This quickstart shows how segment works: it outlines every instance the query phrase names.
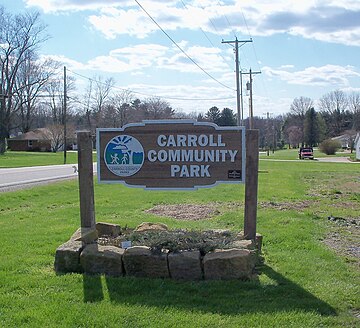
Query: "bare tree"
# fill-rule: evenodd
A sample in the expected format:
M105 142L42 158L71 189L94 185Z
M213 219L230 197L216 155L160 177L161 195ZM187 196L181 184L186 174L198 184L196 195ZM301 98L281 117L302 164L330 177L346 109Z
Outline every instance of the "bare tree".
M92 80L89 80L89 83L86 89L83 97L84 101L83 103L84 105L84 112L87 124L88 129L92 130L91 129L91 106L92 88Z
M360 93L358 92L354 92L349 95L349 108L353 115L353 127L352 125L353 130L358 131L360 131Z
M64 128L62 124L51 124L46 127L46 129L43 129L43 137L50 142L52 152L56 152L62 148L63 148L64 144ZM69 124L67 131L67 139L75 139L75 130L74 126L70 125Z
M299 127L302 134L301 138L301 142L303 145L304 141L304 128L306 112L311 108L313 108L313 104L314 104L313 100L311 98L300 96L302 97L296 98L294 99L290 107L290 115L291 115L295 118L296 124Z
M53 124L48 126L47 125L47 129L44 133L45 138L50 142L51 146L51 151L53 152L57 152L64 144L64 128L62 124Z
M114 95L110 100L114 110L113 117L112 115L113 123L114 127L121 127L126 124L130 122L132 114L131 111L131 102L133 101L134 97L131 91L125 90L121 91L123 92L119 92Z
M52 120L52 124L62 124L63 102L63 95L62 97L63 89L63 84L59 78L53 78L45 87L46 92L48 97L44 100L44 103L48 109L48 116L50 116Z
M52 121L51 124L64 124L64 79L62 74L59 70L57 76L52 76L52 79L47 82L44 88L46 93L46 97L44 102L49 109L50 113L47 114L50 116ZM77 100L75 97L72 97L72 93L76 90L75 81L75 77L67 75L66 79L67 93L67 113L70 114L72 107Z
M300 96L302 97L296 98L293 101L293 102L290 107L290 113L294 115L304 119L305 117L306 112L311 108L313 107L313 101L311 98Z
M144 107L146 118L151 119L168 119L173 117L174 115L174 111L168 102L161 99L157 97L153 97L148 99L144 101Z
M345 124L344 120L346 115L345 111L347 110L348 103L348 99L345 93L341 90L337 90L326 94L321 97L319 101L319 107L322 115L327 122L330 134L333 136L339 135L343 129Z
M59 67L59 63L50 59L42 60L37 60L29 53L25 60L19 68L14 89L14 94L18 104L14 105L14 110L16 111L19 122L20 128L23 133L28 132L31 128L36 112L36 105L39 101L40 92L41 93L45 91L45 86L54 75Z
M94 113L96 127L100 126L102 122L102 117L103 111L108 104L110 99L110 94L115 82L113 78L109 78L104 81L101 76L94 78L93 83L94 81L93 88L93 92L91 96L92 107L93 115Z
M104 125L104 115L106 118L107 114L106 111L113 109L108 106L111 105L111 92L113 87L115 83L113 78L109 78L105 80L100 76L95 76L94 78L89 80L89 83L83 97L83 106L87 124L88 128L92 131L95 128Z
M303 130L298 126L297 126L291 125L293 126L289 126L286 130L286 133L288 137L288 141L290 145L294 148L298 148L300 143L303 141Z
M347 142L350 149L350 150L352 154L355 149L355 142L357 134L357 131L355 130L346 130L345 132L344 130L344 135L345 139Z
M0 6L0 70L1 70L0 85L0 154L4 154L5 150L6 139L9 135L12 127L12 122L14 106L14 91L16 83L16 79L19 69L26 60L26 55L31 53L36 54L39 45L47 40L48 36L44 34L46 27L40 21L40 17L39 13L29 13L14 15L5 12L4 8Z

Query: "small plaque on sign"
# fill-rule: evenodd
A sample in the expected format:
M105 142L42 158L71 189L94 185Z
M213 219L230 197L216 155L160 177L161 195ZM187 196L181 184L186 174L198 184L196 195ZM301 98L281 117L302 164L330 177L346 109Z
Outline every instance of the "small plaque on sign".
M121 243L121 248L126 249L132 246L132 245L131 241L124 241L122 242Z
M231 179L237 179L241 180L241 170L229 170L228 173L228 178Z

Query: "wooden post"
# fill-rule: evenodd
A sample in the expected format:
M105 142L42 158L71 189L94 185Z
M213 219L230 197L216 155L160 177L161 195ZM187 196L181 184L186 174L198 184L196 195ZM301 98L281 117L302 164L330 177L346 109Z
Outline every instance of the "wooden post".
M244 229L244 235L245 239L255 240L256 236L257 203L258 183L258 172L259 152L258 148L259 138L259 130L246 130L246 163L245 198L245 206Z
M94 195L93 174L92 145L92 140L91 135L89 131L77 131L78 157L78 167L80 202L80 207L81 229L86 228L95 229L95 218Z

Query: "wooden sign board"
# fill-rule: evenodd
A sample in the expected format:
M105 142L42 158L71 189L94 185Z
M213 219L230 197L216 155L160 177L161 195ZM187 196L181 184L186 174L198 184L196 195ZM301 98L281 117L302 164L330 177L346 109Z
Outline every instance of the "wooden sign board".
M221 183L245 183L245 127L220 127L215 124L206 122L198 122L194 120L161 120L159 121L145 121L135 124L130 124L118 129L97 129L97 173L99 183L122 183L128 186L149 189L196 189L202 187L211 187Z

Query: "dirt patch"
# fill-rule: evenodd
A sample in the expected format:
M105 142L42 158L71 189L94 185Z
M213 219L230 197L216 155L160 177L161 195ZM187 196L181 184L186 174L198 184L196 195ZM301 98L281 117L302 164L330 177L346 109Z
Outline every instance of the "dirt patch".
M301 211L304 209L308 208L313 205L316 202L308 200L303 200L305 201L293 202L276 202L272 201L268 202L259 202L258 206L260 207L258 208L269 209L274 209L282 211L290 210L294 210Z
M328 221L328 228L329 232L323 242L340 256L345 258L347 262L360 268L360 217L357 216L360 210L359 204L360 198L360 176L349 175L339 173L317 172L316 175L308 175L303 177L304 182L309 186L307 195L318 198L319 205L323 204L323 199L326 199L327 206L320 206L314 209L314 217L325 219ZM337 213L341 216L334 215L330 213Z
M195 220L208 219L212 217L220 214L220 212L217 208L217 205L212 203L208 204L171 204L173 205L163 204L157 205L150 209L145 211L145 212L153 214L164 217L169 217L174 218L180 220Z
M333 174L317 173L317 176L307 176L303 178L305 182L309 185L309 189L307 193L308 196L313 196L321 198L342 199L351 197L358 198L360 194L360 176L351 176L339 173L335 175Z
M337 254L341 256L345 256L347 261L352 264L360 268L360 217L355 218L351 218L333 217L328 217L331 232L329 233L323 241L327 246L334 250Z

